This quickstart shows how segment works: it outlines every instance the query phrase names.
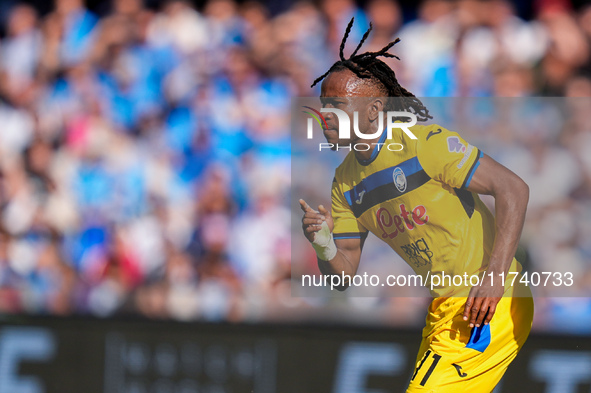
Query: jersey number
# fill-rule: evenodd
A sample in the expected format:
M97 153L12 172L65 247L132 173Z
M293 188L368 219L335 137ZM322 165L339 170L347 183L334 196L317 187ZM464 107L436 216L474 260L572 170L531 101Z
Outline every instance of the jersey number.
M433 353L432 357L433 359L431 364L420 383L420 386L424 386L429 378L433 372L438 363L442 356L434 353ZM411 380L412 382L416 376L423 365L431 353L431 350L428 350L425 354L423 358L415 370Z

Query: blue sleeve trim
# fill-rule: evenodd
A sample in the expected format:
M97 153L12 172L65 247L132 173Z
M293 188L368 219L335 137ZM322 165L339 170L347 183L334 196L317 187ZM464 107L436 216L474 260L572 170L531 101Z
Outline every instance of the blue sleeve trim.
M469 185L474 174L480 163L479 159L483 157L483 152L479 150L478 153L476 161L473 163L472 167L469 172L468 176L466 178L462 187L463 188L467 188Z
M466 181L466 183L464 187L465 188L469 187L469 185L474 174L476 170L480 164L480 162L477 162L475 166L473 168Z
M368 232L359 233L353 232L349 232L351 233L347 233L333 234L333 238L336 239L362 239L367 237L368 233Z

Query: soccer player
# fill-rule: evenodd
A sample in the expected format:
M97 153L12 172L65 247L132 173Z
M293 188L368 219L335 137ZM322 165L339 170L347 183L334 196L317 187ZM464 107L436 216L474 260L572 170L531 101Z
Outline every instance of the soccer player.
M354 276L357 271L364 242L369 231L387 243L423 278L444 273L451 275L477 275L482 278L480 285L471 284L463 288L443 285L432 288L434 298L429 307L416 364L407 392L467 392L478 393L491 392L523 345L530 331L533 317L533 302L528 287L518 294L518 288L500 280L501 274L522 271L514 257L523 225L529 193L528 186L515 174L467 142L458 134L438 125L417 125L409 128L418 139L412 139L404 132L393 132L389 141L385 131L375 140L361 140L365 143L401 143L405 148L396 152L374 147L367 151L351 151L336 170L332 186L332 213L320 205L317 212L301 199L303 232L316 251L321 273ZM340 47L340 59L311 86L322 81L320 97L323 107L344 110L352 119L354 110L359 113L359 129L366 134L376 134L381 113L390 110L408 110L424 121L431 117L423 103L399 84L394 73L379 57L397 57L387 52L398 40L392 42L380 51L356 54L371 31L371 26L351 56L345 60L343 49L354 20L350 21ZM339 139L337 117L331 113L325 113L326 127L323 131L328 143L341 146L361 141L354 132L349 140ZM481 201L478 194L492 195L495 200L496 219ZM394 105L386 99L376 97L397 97Z

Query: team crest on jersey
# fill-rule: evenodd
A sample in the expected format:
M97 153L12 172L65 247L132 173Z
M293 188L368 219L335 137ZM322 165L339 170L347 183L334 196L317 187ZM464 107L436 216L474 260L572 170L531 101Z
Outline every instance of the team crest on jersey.
M403 171L400 167L396 167L393 173L393 181L395 185L399 192L403 192L406 190L407 186L407 182L406 177Z
M466 151L466 146L461 142L459 138L454 136L455 137L448 137L447 140L448 148L449 152L456 153L465 153Z

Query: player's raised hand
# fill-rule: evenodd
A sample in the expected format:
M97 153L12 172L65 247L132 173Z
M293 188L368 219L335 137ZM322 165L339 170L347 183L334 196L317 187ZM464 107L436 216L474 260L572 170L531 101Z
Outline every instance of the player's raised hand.
M314 242L316 233L322 229L323 223L328 226L329 231L332 232L334 226L331 213L323 207L325 206L320 205L317 212L313 209L301 198L299 202L304 215L302 219L302 226L305 236L310 242Z
M333 233L332 232L334 228L334 224L332 216L330 211L326 209L323 205L319 205L318 209L320 214L324 217L327 224L331 233Z

